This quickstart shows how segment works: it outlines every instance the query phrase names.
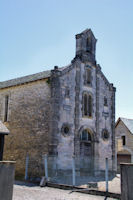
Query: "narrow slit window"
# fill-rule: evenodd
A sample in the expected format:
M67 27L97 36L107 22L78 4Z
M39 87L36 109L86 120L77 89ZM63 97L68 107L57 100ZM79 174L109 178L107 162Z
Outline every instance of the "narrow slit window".
M91 117L92 117L92 98L90 94L88 97L88 116Z
M70 91L68 87L66 87L65 93L65 97L68 98L70 97Z
M91 53L92 49L92 40L88 37L86 41L86 52L87 52Z
M108 106L108 102L106 97L104 97L104 106Z
M4 122L7 122L8 120L8 114L9 100L9 96L7 96L9 95L5 96L5 111L4 118Z
M86 82L87 84L91 84L91 71L92 70L88 69L86 71Z
M84 115L87 116L87 94L84 94Z

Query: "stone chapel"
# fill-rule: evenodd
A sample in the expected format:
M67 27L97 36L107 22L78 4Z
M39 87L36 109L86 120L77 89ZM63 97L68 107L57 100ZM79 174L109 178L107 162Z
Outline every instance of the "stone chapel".
M20 175L24 174L25 166L25 160L27 153L34 158L42 158L42 155L46 154L57 157L58 162L57 163L59 169L69 169L71 166L71 160L73 155L78 158L90 159L89 168L97 172L101 171L105 169L105 157L109 158L109 169L114 171L116 170L115 153L115 92L116 90L112 83L110 83L104 75L99 64L97 64L95 54L97 41L91 29L87 29L76 36L76 51L75 56L69 65L62 67L55 66L53 70L46 71L31 75L2 82L0 82L0 119L9 130L10 134L5 141L5 145L4 158L10 160L17 160L16 173Z

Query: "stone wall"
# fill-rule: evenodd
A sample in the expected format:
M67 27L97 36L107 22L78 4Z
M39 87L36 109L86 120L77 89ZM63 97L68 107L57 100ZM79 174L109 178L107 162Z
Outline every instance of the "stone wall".
M48 152L48 141L50 108L50 87L46 80L42 80L34 82L25 84L19 86L2 89L0 91L0 118L3 122L4 118L4 114L5 96L9 95L8 117L8 121L4 123L10 131L10 135L5 139L4 160L13 160L17 161L16 164L16 175L24 177L25 169L25 163L26 155L29 154L30 160L32 162L31 166L33 167L31 172L29 168L29 173L38 176L40 171L39 167L40 168L42 160L42 155Z

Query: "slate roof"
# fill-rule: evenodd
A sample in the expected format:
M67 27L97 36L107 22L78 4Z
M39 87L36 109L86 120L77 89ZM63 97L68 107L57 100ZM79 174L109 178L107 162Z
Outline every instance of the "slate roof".
M6 81L0 82L0 89L9 87L19 85L26 83L35 81L50 77L51 73L50 69L49 71L45 71L38 73L22 77L14 79L13 79Z
M26 76L13 79L1 82L0 83L0 89L6 88L8 87L15 86L23 84L30 82L31 82L47 78L51 76L51 70L46 70L48 71L45 71L38 73ZM68 65L63 67L58 68L58 71L62 71L71 66L71 64Z
M133 135L133 119L121 118L118 119L121 120L129 130Z
M9 131L5 125L0 121L0 134L5 134L5 135L9 134Z

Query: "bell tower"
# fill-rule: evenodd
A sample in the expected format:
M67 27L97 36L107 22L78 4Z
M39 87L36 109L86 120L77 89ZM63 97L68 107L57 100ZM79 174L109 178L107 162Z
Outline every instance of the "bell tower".
M76 56L77 56L81 58L83 62L92 62L94 65L96 61L95 59L95 55L96 45L97 40L94 35L92 31L90 30L92 29L86 29L85 31L81 32L82 33L76 35Z

